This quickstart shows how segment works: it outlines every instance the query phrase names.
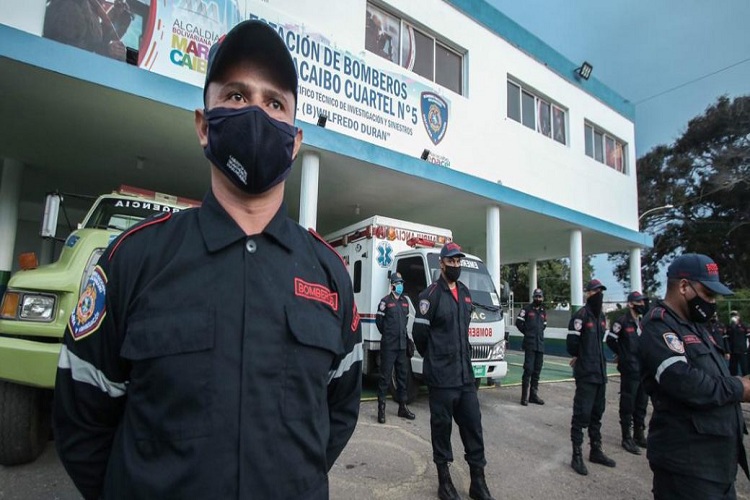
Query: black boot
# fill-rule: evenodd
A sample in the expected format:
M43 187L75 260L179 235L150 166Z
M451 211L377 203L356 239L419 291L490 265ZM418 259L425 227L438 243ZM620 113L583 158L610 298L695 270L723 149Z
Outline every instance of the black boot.
M523 382L522 385L522 392L520 404L524 406L528 406L528 402L529 386L528 382Z
M580 445L575 445L574 443L572 457L571 466L578 474L583 475L587 475L588 471L583 460L582 455L582 450Z
M645 435L645 429L643 425L638 425L634 427L633 439L635 444L641 448L647 448L647 441Z
M597 463L609 467L616 467L616 462L610 458L605 455L602 449L602 445L600 441L592 441L591 444L589 459L592 463Z
M484 470L482 467L470 466L471 483L469 493L470 498L474 500L494 500L489 491L486 482L484 474Z
M448 465L446 462L442 464L436 464L437 468L439 482L438 493L438 498L441 500L461 500L452 482Z
M541 399L538 395L538 388L537 386L533 386L530 393L529 402L534 404L543 405L545 404L544 400Z
M386 406L386 402L383 400L378 400L378 416L377 418L378 422L382 424L386 422L385 410Z
M413 420L415 419L415 415L408 408L405 403L400 403L398 411L398 416L409 420Z
M637 455L641 454L639 447L635 443L631 434L630 423L626 424L621 424L622 438L622 447L630 453Z

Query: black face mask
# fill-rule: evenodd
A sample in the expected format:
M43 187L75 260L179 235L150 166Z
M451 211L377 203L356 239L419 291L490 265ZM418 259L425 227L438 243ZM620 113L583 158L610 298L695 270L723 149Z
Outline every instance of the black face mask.
M457 282L460 276L461 272L461 266L447 266L447 264L444 268L445 278L450 282Z
M534 305L539 306L542 304L543 300L544 299L538 298L534 298L533 301Z
M688 308L691 321L698 323L705 323L713 316L717 308L716 302L712 303L707 301L698 295L691 283L690 286L696 294L695 296L687 301Z
M603 293L599 292L587 298L587 304L593 313L597 316L601 313L602 306L603 300Z
M647 312L648 309L646 305L635 305L633 308L636 313L637 314L642 316L643 315Z
M295 140L297 129L289 124L273 119L256 105L240 109L218 108L205 111L205 116L208 123L208 144L204 151L205 156L228 178L240 189L249 194L261 194L283 181L290 174Z

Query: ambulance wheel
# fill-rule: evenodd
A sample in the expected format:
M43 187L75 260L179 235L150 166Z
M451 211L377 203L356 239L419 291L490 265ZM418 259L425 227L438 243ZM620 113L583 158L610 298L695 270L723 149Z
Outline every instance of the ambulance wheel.
M22 464L34 461L42 452L50 435L51 417L46 398L48 391L6 382L0 380L0 465L7 466Z
M419 392L419 381L414 376L409 362L407 369L407 381L406 386L407 399L406 403L409 404L413 403ZM395 379L396 375L394 369L388 387L389 393L395 402L397 400L396 382Z

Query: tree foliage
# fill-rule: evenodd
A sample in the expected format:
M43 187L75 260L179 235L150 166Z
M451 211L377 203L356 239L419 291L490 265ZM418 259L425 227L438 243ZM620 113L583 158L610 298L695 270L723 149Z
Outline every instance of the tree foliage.
M670 204L675 207L669 210L657 210L645 215L641 221L641 230L654 235L654 247L644 251L642 258L642 279L645 291L654 292L660 288L659 273L660 267L668 264L674 256L687 252L695 252L709 255L719 264L722 281L735 288L750 288L750 254L747 249L750 242L750 95L732 99L722 96L701 115L690 120L684 134L671 145L658 145L637 161L640 214L645 214L648 210ZM610 260L616 263L615 274L619 281L625 283L629 281L628 254L618 253L609 255Z
M556 260L541 261L537 263L537 286L544 291L546 303L553 306L559 304L566 305L571 303L570 284L570 266L567 260L556 259ZM510 288L514 293L515 301L524 303L529 301L530 293L528 282L528 264L523 263L503 266L501 272L502 280L507 282ZM583 277L584 283L592 278L593 269L589 258L584 258L583 265Z

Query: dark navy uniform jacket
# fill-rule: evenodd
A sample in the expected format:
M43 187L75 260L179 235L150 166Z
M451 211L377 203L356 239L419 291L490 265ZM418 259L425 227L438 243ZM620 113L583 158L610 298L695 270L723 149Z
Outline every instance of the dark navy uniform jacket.
M260 235L246 236L209 192L201 208L150 218L120 236L104 253L70 321L59 360L54 410L56 443L62 463L85 498L285 498L328 498L327 473L354 431L358 416L361 387L361 333L349 276L338 254L287 217L283 206Z
M419 306L417 310L412 332L415 345L424 359L424 375L428 386L443 388L455 388L474 383L474 376L471 361L471 347L469 343L468 331L473 305L468 288L461 281L456 282L458 289L458 302L453 296L443 276L419 294Z
M407 327L409 312L409 303L405 295L401 295L396 299L393 294L391 293L381 299L376 316L376 325L381 335L380 350L406 350L407 338Z
M602 384L607 383L606 368L606 362L603 351L603 337L606 330L606 321L602 312L598 317L593 314L587 305L574 313L569 323L566 344L568 353L577 359L573 367L573 374L577 381Z
M547 319L546 310L543 304L537 307L533 303L522 308L516 320L516 326L520 332L524 334L522 345L522 350L530 349L540 352L544 352L544 333L547 323Z
M709 338L709 334L701 325L683 320L667 307L663 302L659 302L642 320L643 331L639 350L644 388L651 397L654 411L649 425L647 456L650 462L666 470L722 483L735 482L738 462L748 475L746 455L742 441L745 425L740 405L743 395L742 381L730 375L725 360Z
M605 335L605 340L608 346L618 357L617 367L622 376L626 376L632 378L640 379L640 366L638 357L639 343L639 339L642 332L638 320L634 319L631 313L626 313L611 324L610 331Z
M727 328L731 351L732 354L744 354L748 352L747 343L747 332L745 326L739 321L734 323L730 323L729 327Z
M709 331L716 345L722 353L726 354L730 353L729 346L728 333L726 328L721 322L717 321L709 321Z

